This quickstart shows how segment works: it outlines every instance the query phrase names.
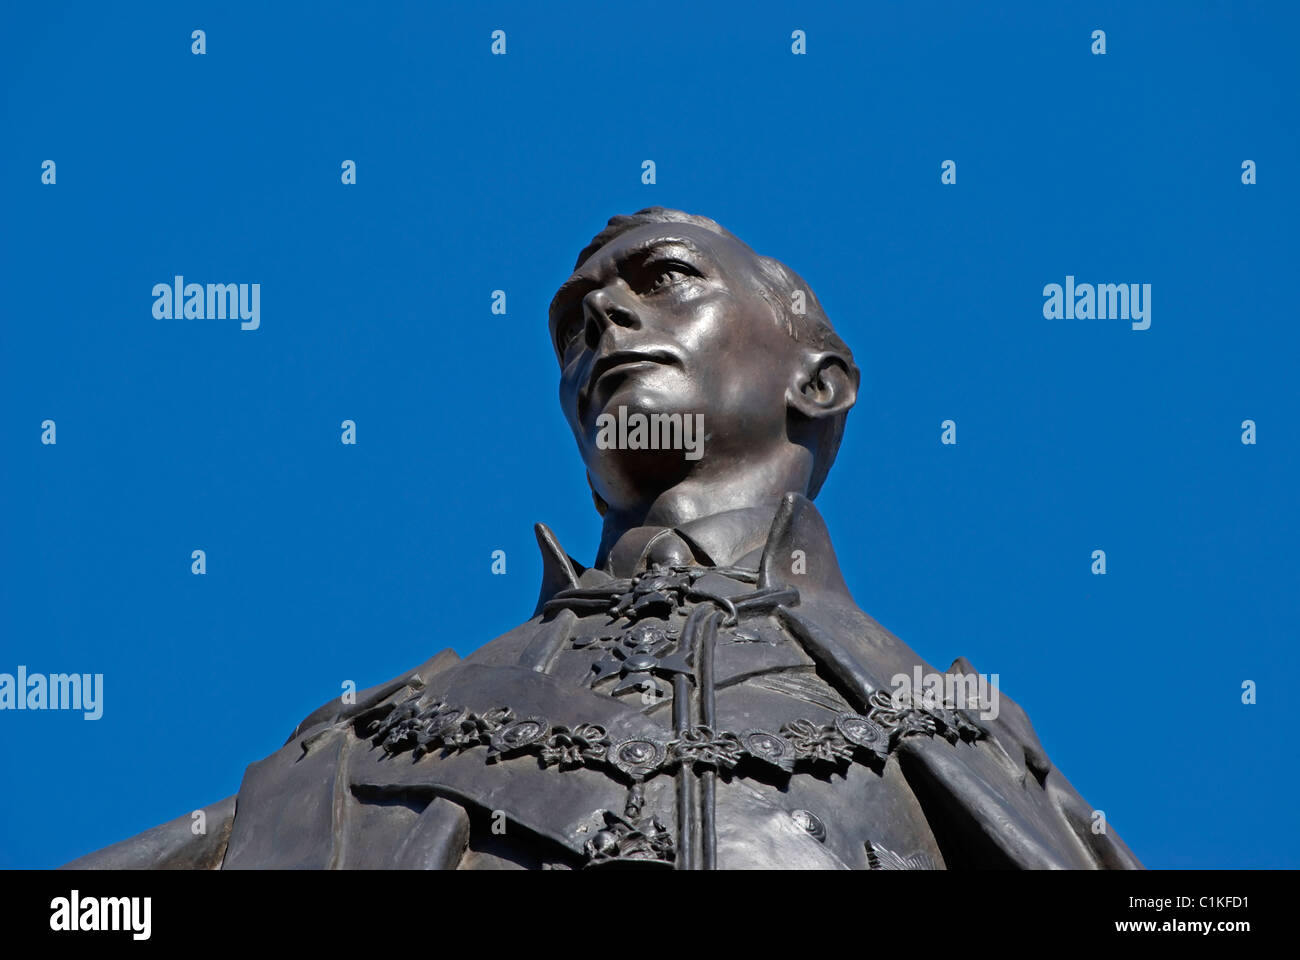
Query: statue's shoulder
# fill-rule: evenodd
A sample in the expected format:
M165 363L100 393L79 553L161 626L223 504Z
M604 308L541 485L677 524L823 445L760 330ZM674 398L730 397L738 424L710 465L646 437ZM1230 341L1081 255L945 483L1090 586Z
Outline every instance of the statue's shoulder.
M423 663L388 680L346 697L336 697L316 708L299 723L287 739L287 744L322 729L331 727L372 711L389 701L401 699L427 686L435 677L462 664L475 664L483 667L514 665L540 628L541 618L535 617L487 643L463 659L451 648L444 649Z
M236 799L233 795L214 804L182 815L173 820L85 855L64 865L61 869L87 870L186 869L206 870L220 868L234 819Z

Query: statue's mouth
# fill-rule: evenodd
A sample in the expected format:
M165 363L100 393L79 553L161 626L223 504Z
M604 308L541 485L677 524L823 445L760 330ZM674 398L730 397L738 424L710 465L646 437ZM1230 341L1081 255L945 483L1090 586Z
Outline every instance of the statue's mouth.
M636 368L680 363L679 357L663 349L652 349L639 351L617 350L600 356L593 362L585 384L580 392L578 400L578 410L580 418L585 418L593 394L601 381L613 376L624 376L633 372Z

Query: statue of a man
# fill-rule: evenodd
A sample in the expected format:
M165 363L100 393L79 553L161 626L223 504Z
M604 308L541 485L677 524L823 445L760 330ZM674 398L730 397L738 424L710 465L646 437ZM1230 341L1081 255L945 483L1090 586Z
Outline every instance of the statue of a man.
M461 659L450 650L345 704L333 700L303 720L282 750L248 768L238 795L206 809L207 832L196 836L189 815L73 862L72 867L313 868L1008 868L1139 868L1138 860L1051 764L1022 710L995 690L992 698L963 659L941 674L856 606L842 578L825 524L812 503L833 462L859 382L858 368L805 282L783 264L759 255L712 220L661 208L613 218L581 254L550 308L550 332L560 368L560 400L582 455L604 530L590 568L568 556L545 525L536 527L545 570L534 618Z

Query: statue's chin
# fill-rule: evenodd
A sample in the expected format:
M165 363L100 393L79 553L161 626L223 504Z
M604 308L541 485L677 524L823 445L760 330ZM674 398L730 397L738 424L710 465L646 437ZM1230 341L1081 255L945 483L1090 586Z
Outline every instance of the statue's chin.
M602 415L617 417L621 407L628 414L634 413L651 414L698 412L701 408L699 404L697 385L678 368L660 363L646 362L626 365L605 374L591 390L589 402L581 413L585 424L591 429Z

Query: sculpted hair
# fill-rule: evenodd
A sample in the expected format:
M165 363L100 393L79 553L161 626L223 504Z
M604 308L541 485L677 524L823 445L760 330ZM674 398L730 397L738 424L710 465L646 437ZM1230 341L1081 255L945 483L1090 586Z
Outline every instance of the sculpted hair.
M648 224L690 223L730 239L754 256L764 287L760 294L772 309L774 317L793 340L820 352L832 353L841 358L855 385L859 382L859 374L850 349L836 333L814 293L797 273L778 260L757 254L746 244L712 219L664 207L648 207L629 215L615 215L580 253L574 267L575 271L600 248L627 231ZM837 454L847 417L847 411L833 417L825 418L815 434L814 463L807 496L814 498L820 490ZM804 293L805 313L797 314L791 309L795 290Z

